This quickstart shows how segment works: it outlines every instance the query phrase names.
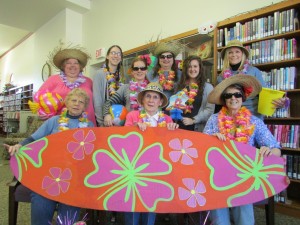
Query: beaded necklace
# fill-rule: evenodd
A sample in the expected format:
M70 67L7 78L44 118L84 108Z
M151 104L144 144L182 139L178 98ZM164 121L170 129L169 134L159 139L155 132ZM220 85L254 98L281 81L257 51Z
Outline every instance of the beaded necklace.
M129 81L130 98L130 108L133 110L138 110L140 109L140 105L138 104L137 97L138 93L139 93L143 90L144 90L148 83L148 81L146 79L141 83L138 82L133 79Z
M144 124L145 122L147 126L151 127L151 123L149 117L144 109L143 108L140 112L139 118L141 118ZM158 119L157 127L166 127L166 123L165 114L164 115L163 111L159 110L158 115L159 116Z
M103 68L103 70L105 74L107 82L108 88L109 96L112 96L119 88L119 87L123 85L124 84L120 81L117 81L116 78L119 77L119 72L117 71L116 70L115 74L110 72L107 68Z
M251 113L246 107L241 107L241 108L235 116L235 121L234 118L228 115L228 108L223 106L218 116L218 124L220 132L221 133L225 135L228 139L237 141L239 142L248 143L250 137L253 133L254 129L254 125L250 123Z
M59 125L58 130L60 131L64 131L69 129L69 118L67 116L67 111L69 111L65 108L62 112L58 120ZM83 112L80 118L77 119L80 121L77 128L83 128L88 127L88 122L87 113Z
M247 74L249 66L250 65L248 60L246 60L243 66L243 69L238 72L240 74ZM230 69L226 69L223 73L222 75L224 79L231 77L233 75L233 71Z
M191 113L191 111L193 108L193 104L195 100L195 98L197 95L198 91L198 87L197 83L194 83L194 82L190 84L190 89L188 92L188 87L184 88L183 90L188 97L188 99L185 104L186 104L185 113L184 111L185 115L187 113Z
M171 70L170 71L166 71L168 72L167 80L166 77L164 73L165 72L161 67L158 72L159 76L159 82L161 86L162 86L164 90L169 90L167 91L173 90L174 86L175 72Z
M80 85L86 81L86 80L83 75L81 71L78 76L78 78L74 81L76 82L71 82L67 80L67 77L63 71L61 71L60 74L60 76L65 85L69 88L72 89L79 87Z

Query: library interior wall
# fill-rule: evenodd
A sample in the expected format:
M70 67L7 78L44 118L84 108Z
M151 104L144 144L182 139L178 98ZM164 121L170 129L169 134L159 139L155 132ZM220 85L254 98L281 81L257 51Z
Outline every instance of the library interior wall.
M6 81L6 77L13 73L13 80L16 85L25 85L31 83L35 83L34 90L37 90L42 83L41 72L42 67L46 61L49 52L58 44L60 40L67 42L72 41L82 45L87 48L92 56L92 60L89 63L85 72L87 76L93 77L96 66L104 59L95 59L95 50L101 47L107 48L114 44L120 45L125 51L147 43L151 40L155 40L157 36L166 37L171 36L197 28L200 24L210 21L219 21L233 16L242 13L267 6L281 1L275 0L254 0L250 1L244 0L229 0L225 1L213 0L208 1L200 0L190 0L186 1L172 0L159 0L145 1L135 0L119 1L102 0L100 1L92 1L91 10L82 15L71 10L67 9L58 14L25 41L14 49L11 52L0 59L0 65L1 91Z

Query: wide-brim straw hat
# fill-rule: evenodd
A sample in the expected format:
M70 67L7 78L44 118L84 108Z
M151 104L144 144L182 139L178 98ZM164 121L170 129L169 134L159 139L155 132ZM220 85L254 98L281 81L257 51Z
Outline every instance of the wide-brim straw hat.
M250 75L239 74L230 77L224 80L216 86L213 90L208 96L208 102L214 104L223 105L224 103L221 99L221 95L227 87L234 84L238 84L242 86L244 90L246 97L246 99L251 98L252 98L258 95L262 89L262 87L259 81L254 77Z
M50 54L50 58L51 56L53 57L52 60L54 66L61 70L63 62L67 59L77 59L80 63L83 69L87 64L88 60L90 57L90 56L83 48L79 47L72 47L66 48L60 47L53 50L54 51Z
M233 47L237 47L241 49L245 54L248 59L249 55L249 52L243 45L239 40L231 40L233 41L229 41L226 46L222 49L221 53L221 57L223 60L227 49Z
M142 99L144 95L145 92L148 91L153 91L158 93L162 95L163 99L162 105L161 107L163 108L167 106L168 104L168 99L164 93L163 94L163 89L161 85L160 84L155 82L152 82L148 84L145 89L140 92L137 97L137 99L140 105L142 105Z
M170 52L176 57L180 52L184 51L185 47L184 43L183 45L179 40L157 40L154 45L155 46L150 47L149 49L152 54L153 55L157 57L161 54L166 52Z

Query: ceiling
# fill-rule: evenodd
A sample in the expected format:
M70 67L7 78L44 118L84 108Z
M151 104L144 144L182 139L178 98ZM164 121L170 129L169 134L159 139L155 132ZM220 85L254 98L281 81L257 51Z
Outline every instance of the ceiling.
M73 0L0 0L0 59L10 50L17 46L19 44L25 39L37 30L44 24L65 8L69 8L82 13L88 9L78 4L80 1L76 1L77 3L73 3ZM80 0L84 3L88 3L89 4L90 0Z

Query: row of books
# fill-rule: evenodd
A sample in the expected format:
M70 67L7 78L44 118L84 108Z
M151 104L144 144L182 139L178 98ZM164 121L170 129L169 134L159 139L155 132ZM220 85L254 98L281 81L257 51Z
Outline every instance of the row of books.
M282 157L286 159L286 170L287 176L291 179L293 179L300 180L300 155L295 155L283 154Z
M271 118L286 118L290 117L290 107L285 108L284 106L284 108L280 108L276 109L272 116L269 117Z
M287 203L287 193L286 189L284 190L278 194L274 195L274 201L277 202L283 203Z
M298 54L297 53L297 40L294 38L288 39L282 38L280 39L274 39L256 42L255 42L250 45L246 45L245 47L249 52L249 62L252 64L260 64L273 62L277 62L285 60L289 60L297 58ZM222 69L223 61L221 57L221 55L218 51L218 70Z
M278 142L279 143L280 143L282 147L291 148L299 148L299 127L300 125L284 125L272 124L268 124L267 126Z
M237 22L234 27L230 28L225 27L218 30L217 43L217 47L221 47L227 45L228 41L236 39L242 42L258 39L274 35L290 32L298 29L298 17L297 13L294 9L290 9L282 12L277 11L272 15L265 17L257 19L255 18L243 24Z
M297 74L296 67L283 67L285 68L273 69L268 72L262 71L262 75L267 87L276 90L291 90L296 88L296 80Z

